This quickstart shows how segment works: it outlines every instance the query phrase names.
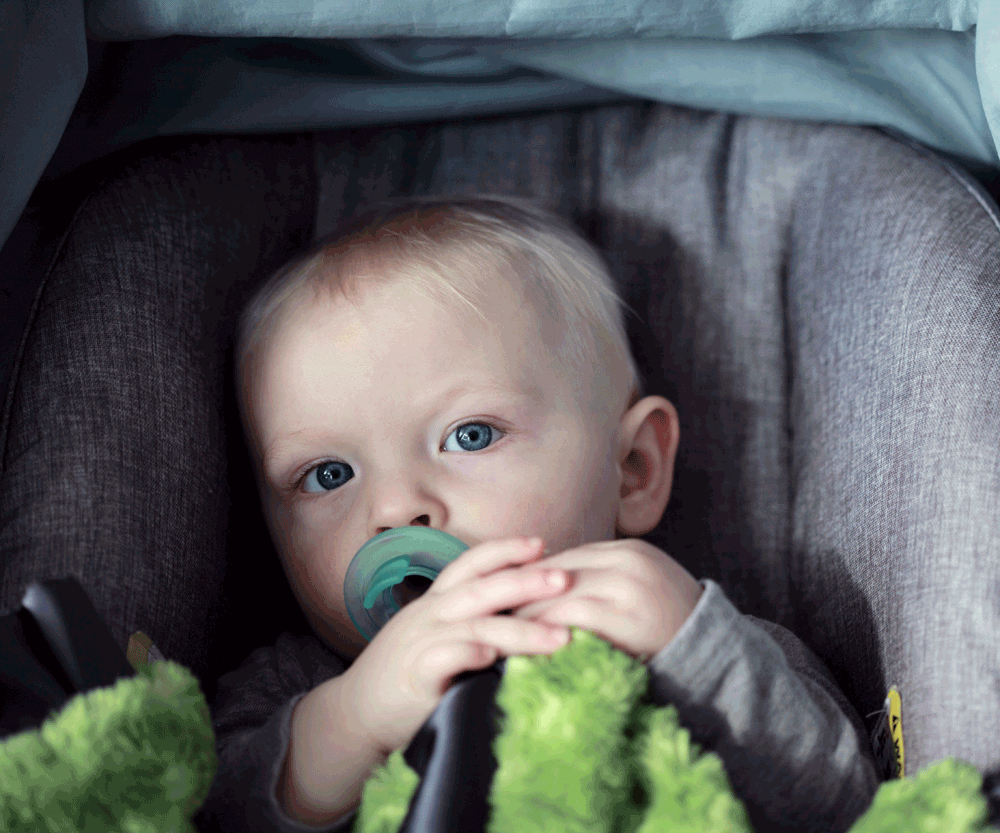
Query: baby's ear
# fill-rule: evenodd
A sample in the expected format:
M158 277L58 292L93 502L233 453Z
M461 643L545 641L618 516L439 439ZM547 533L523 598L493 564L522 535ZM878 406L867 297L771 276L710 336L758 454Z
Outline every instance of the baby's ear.
M657 396L648 396L639 400L623 415L620 425L619 466L621 477L617 530L626 537L635 537L651 531L660 521L671 493L674 467L679 438L679 422L676 410L667 399Z

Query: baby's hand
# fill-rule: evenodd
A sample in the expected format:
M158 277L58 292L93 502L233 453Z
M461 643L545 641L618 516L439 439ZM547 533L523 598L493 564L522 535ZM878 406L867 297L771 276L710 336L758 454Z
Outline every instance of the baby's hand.
M404 607L389 620L343 675L343 707L357 718L359 729L370 734L385 755L407 743L435 708L455 676L465 671L482 669L492 664L501 655L548 654L569 642L568 628L500 614L508 610L561 595L567 587L568 577L563 569L533 563L542 553L542 540L520 538L481 544L467 550L441 572L425 593Z
M515 611L516 617L541 623L579 627L594 632L618 648L636 657L647 658L657 653L669 643L693 610L702 592L702 586L673 559L657 548L639 539L625 539L581 545L547 558L543 562L547 568L560 568L573 573L571 589L557 597L528 603Z

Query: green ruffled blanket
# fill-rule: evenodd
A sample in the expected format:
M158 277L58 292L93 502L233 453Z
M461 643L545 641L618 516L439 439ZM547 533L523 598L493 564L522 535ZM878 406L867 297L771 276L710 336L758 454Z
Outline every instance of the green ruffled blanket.
M751 828L743 805L733 794L719 756L701 751L678 721L674 707L656 708L642 702L648 676L644 666L590 633L575 630L570 644L549 656L509 658L496 700L505 716L494 749L499 765L492 785L489 833L602 833L652 833L657 830L678 833L750 833ZM947 759L910 778L882 783L869 810L853 825L851 833L883 833L906 831L964 833L982 830L987 810L979 772L972 765ZM397 833L419 779L397 750L366 784L354 833Z

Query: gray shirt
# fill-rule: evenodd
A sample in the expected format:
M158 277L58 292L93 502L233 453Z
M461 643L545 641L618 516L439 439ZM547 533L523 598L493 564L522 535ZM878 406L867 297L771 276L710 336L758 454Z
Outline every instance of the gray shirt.
M742 799L757 833L777 829L845 831L868 806L879 781L862 722L819 659L789 631L777 625L739 613L715 582L707 580L696 608L668 646L649 660L650 694L655 704L673 703L695 742L721 756L735 793ZM278 803L276 789L289 743L291 714L296 702L313 688L345 670L347 664L315 637L283 634L273 647L256 650L242 667L220 679L213 715L219 758L219 771L199 821L213 829L240 831L349 831L353 812L322 829L289 819Z

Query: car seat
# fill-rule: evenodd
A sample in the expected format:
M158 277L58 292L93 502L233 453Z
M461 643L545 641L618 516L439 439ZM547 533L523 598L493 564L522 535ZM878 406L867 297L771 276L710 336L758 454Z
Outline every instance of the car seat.
M663 393L678 406L682 435L673 495L660 525L646 537L699 576L717 580L741 610L789 626L824 659L862 716L880 710L890 684L901 692L908 773L950 754L988 769L1000 763L1000 665L995 641L1000 621L1000 234L996 203L968 174L918 146L874 129L765 119L652 104L627 104L439 123L371 127L298 135L152 139L101 161L79 174L85 196L54 249L24 332L0 425L0 610L14 609L27 583L70 574L79 580L123 647L132 631L143 630L165 654L195 669L211 696L214 679L283 630L304 628L265 532L242 442L231 384L232 340L236 315L255 287L288 256L371 200L402 194L500 193L534 198L569 218L604 251L629 306L629 336L648 392Z

